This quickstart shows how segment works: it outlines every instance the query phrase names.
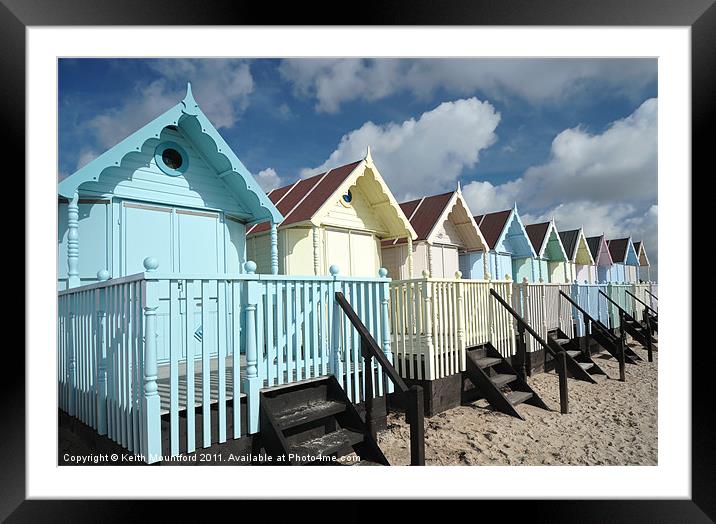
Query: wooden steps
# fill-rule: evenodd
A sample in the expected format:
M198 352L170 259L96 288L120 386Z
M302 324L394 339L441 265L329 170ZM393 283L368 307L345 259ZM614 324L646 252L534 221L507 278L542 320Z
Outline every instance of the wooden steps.
M363 419L334 376L265 390L260 393L260 443L267 455L274 457L274 463L281 465L307 465L314 464L335 465L338 458L355 453L362 461L368 461L376 465L390 465Z
M515 407L522 403L526 403L546 410L550 410L537 394L517 373L512 366L490 343L483 346L467 349L466 370L463 374L463 402L470 402L479 397L485 398L495 410L515 417L524 420Z
M600 346L608 352L610 356L618 360L619 360L619 346L620 342L618 338L613 335L609 330L593 323L590 337ZM625 344L624 351L624 357L625 363L636 365L638 361L642 360L640 356Z
M606 376L606 373L594 362L589 354L584 352L578 348L577 343L568 338L566 334L559 329L548 334L547 341L551 348L557 352L564 351L567 356L567 374L572 378L592 383L597 383L593 376L596 375L602 375Z

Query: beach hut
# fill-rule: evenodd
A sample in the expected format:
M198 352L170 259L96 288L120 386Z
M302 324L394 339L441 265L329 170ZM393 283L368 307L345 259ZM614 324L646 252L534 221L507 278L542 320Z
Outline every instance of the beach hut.
M634 246L637 253L639 263L637 279L641 282L651 282L650 268L650 264L645 247L644 242L640 241L641 242L635 242Z
M605 236L601 235L587 238L587 242L595 264L590 269L592 279L590 282L611 282L611 270L613 263L607 242Z
M589 270L595 263L582 228L573 230L559 232L568 260L567 267L567 278L569 282L577 281L581 283L585 282L592 282L592 271Z
M533 271L534 275L537 280L541 279L544 283L563 283L567 282L567 257L554 221L535 224L526 225L525 229L529 237L537 256L533 261Z
M414 200L399 205L409 220L418 237L412 242L412 268L410 264L411 258L407 255L408 243L405 237L382 242L383 266L394 279L408 279L422 275L425 270L434 278L454 278L461 265L462 258L472 257L482 265L487 245L458 186L457 190Z
M58 289L65 289L98 281L97 270L104 270L113 278L144 272L143 259L151 255L164 271L199 274L241 274L246 258L245 229L257 223L265 223L267 228L274 227L283 218L274 205L199 108L188 85L185 99L58 183L58 245L59 250Z
M475 216L474 218L489 247L486 267L487 273L485 277L496 279L502 279L508 276L519 283L525 278L532 282L536 281L532 260L537 256L520 217L515 203L512 209ZM479 262L472 265L464 264L463 278L483 278L484 267Z
M611 281L619 283L635 283L637 280L637 273L639 265L639 260L633 243L631 237L608 240L607 242L613 263Z
M407 245L411 245L417 234L376 167L369 150L364 158L349 164L335 167L319 174L273 190L267 195L285 218L278 226L275 235L267 224L258 224L248 230L248 257L257 263L259 273L269 272L273 257L277 258L278 272L288 275L328 275L330 266L336 265L344 276L375 277L381 267L381 241L391 239L405 239ZM412 250L407 250L408 266L412 257Z
M284 217L197 105L189 86L184 99L58 184L59 214L58 218L57 373L58 408L149 464L235 439L237 449L250 449L257 433L269 455L306 453L308 440L312 456L334 454L336 441L373 462L388 463L373 438L378 422L385 419L385 398L396 383L390 348L389 313L389 278L377 266L378 242L351 244L350 229L338 230L350 236L347 245L340 237L329 257L349 270L354 259L342 260L349 248L357 248L371 263L360 269L371 275L357 279L346 276L334 265L326 276L278 276L277 227ZM415 235L385 187L369 157L341 170L335 180L326 173L317 180L299 182L292 197L324 202L318 209L290 207L296 227L319 213L321 234L329 235L328 225L352 223L356 216L354 199L374 214L361 214L363 224L372 219L378 233ZM246 257L246 231L257 224L265 225L268 248L264 257L266 274L256 274L256 264ZM355 403L365 406L365 419L357 412ZM330 407L329 411L315 411L316 403ZM417 413L418 400L408 407ZM293 432L288 443L284 431ZM287 406L293 415L285 419Z

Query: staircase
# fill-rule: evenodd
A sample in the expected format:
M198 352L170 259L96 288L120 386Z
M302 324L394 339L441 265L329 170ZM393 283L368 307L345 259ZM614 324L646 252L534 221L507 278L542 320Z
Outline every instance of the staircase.
M576 342L570 339L565 333L558 329L549 333L547 341L551 348L557 353L564 350L567 356L566 362L568 374L572 378L592 383L596 382L592 375L606 375L606 373L594 362L589 354L581 351Z
M591 324L591 332L590 337L594 340L614 358L619 360L619 346L620 342L619 338L613 335L607 328L600 324L593 322ZM625 363L637 365L635 364L643 359L627 345L624 346L624 359Z
M463 402L470 402L479 397L484 397L495 410L520 419L525 420L515 408L523 402L549 411L548 407L531 387L518 374L511 365L491 344L485 345L468 349L466 355L466 370L463 374Z
M307 465L311 464L330 465L342 464L334 459L355 453L360 460L347 462L352 465L389 465L368 426L335 378L327 377L262 391L260 405L261 443L267 455L273 458L272 463L279 465Z
M649 346L649 339L651 338L651 334L646 327L629 315L625 315L621 328L625 330L629 335L645 348Z

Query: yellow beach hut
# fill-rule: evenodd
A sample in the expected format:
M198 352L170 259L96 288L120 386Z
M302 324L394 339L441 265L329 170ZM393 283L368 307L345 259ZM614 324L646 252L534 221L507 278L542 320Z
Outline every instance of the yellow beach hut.
M268 195L273 204L282 211L284 219L275 229L267 224L257 224L247 232L247 254L249 259L255 261L260 273L270 273L274 259L279 273L290 275L327 275L332 264L338 266L341 276L375 277L382 266L381 241L396 239L415 240L416 233L375 165L368 148L365 158L349 164L336 167L314 176L271 191Z

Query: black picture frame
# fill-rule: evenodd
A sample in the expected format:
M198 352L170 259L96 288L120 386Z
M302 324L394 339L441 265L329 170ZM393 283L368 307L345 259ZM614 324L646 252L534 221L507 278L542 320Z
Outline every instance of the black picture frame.
M25 173L25 31L27 26L62 25L278 25L291 24L424 25L687 26L692 29L692 172L702 166L707 174L714 170L707 166L707 155L713 148L708 132L713 122L716 91L716 9L713 0L468 0L441 2L422 0L361 3L349 6L351 13L326 2L269 4L233 1L163 0L0 0L0 59L2 74L0 104L7 148L15 153L5 162L16 162L6 173ZM531 522L713 522L716 517L716 432L712 423L712 368L705 337L699 335L709 329L698 324L714 313L712 305L697 315L699 304L692 303L694 323L683 334L683 347L668 349L692 357L692 464L691 500L629 500L472 502L467 514L479 519L506 513L508 520L527 519ZM16 341L5 338L0 400L0 435L0 518L18 522L123 520L151 514L145 502L103 501L25 501L25 357ZM377 517L387 506L356 501L358 512L344 505L340 512L358 519ZM24 178L14 175L17 191L6 190L6 202L24 193ZM165 509L164 521L173 511L189 517L185 504L175 502ZM698 239L706 226L694 216L692 238ZM689 173L671 174L692 185L696 178ZM299 514L302 503L292 503L291 514ZM411 517L404 507L396 517L404 520ZM423 511L423 501L411 504L412 510ZM31 328L32 316L25 317L25 330ZM713 278L693 271L693 279ZM693 201L692 210L709 210ZM705 344L696 352L691 352L702 340ZM559 499L559 486L555 486L554 496ZM221 507L211 513L220 518Z

